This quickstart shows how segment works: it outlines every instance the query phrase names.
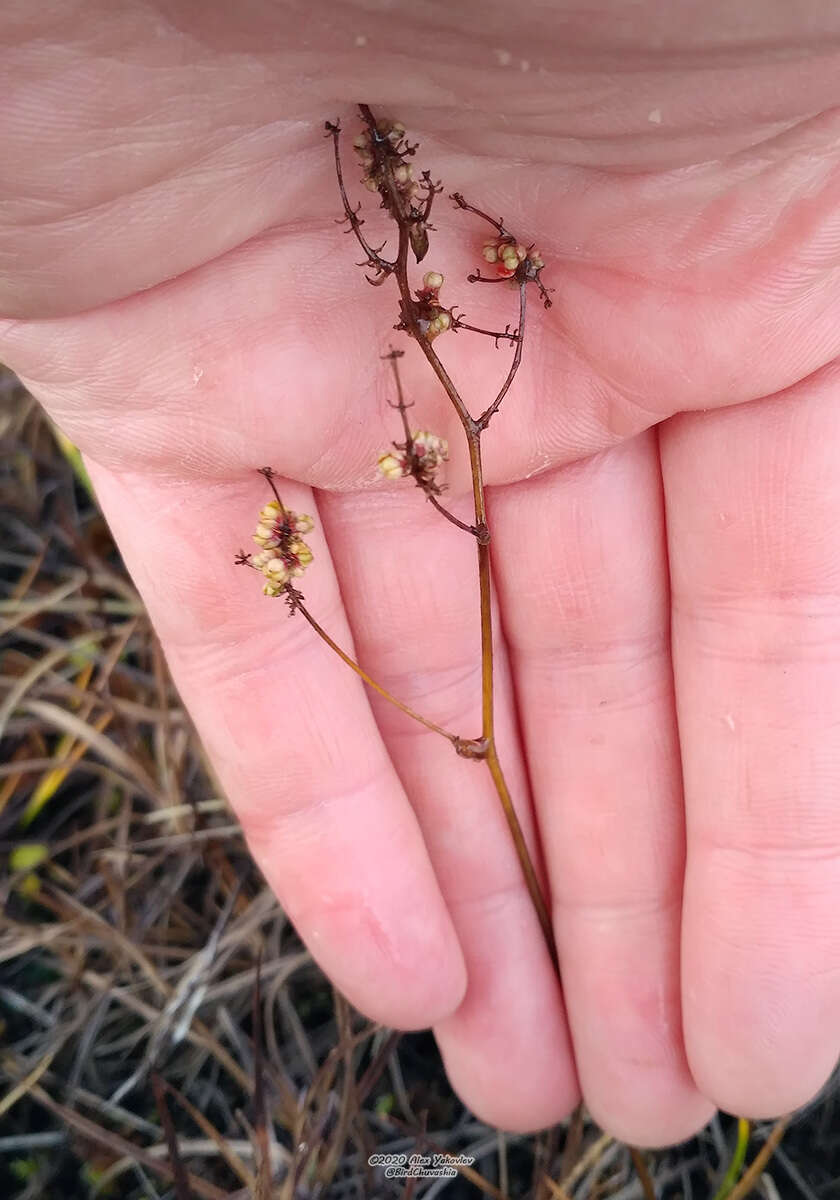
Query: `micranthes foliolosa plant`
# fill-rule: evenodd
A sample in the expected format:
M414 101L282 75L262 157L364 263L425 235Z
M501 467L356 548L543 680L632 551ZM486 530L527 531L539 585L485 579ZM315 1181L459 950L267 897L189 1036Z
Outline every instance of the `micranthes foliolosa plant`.
M482 251L484 267L467 276L469 282L505 285L518 295L518 323L496 332L470 324L440 298L444 279L438 271L426 270L419 288L411 286L410 273L426 258L434 230L430 219L435 198L444 190L427 169L417 175L413 163L419 146L408 141L403 124L390 119L376 119L367 104L358 105L363 129L353 141L365 188L375 195L398 233L395 257L384 257L385 244L374 249L365 238L360 206L352 207L346 191L340 153L340 122L325 122L326 133L333 143L338 187L346 221L362 250L367 282L378 286L394 280L399 294L397 328L416 342L456 412L468 449L472 484L473 522L462 521L443 504L439 469L448 457L447 441L428 431L412 428L399 372L400 349L392 349L386 357L393 372L395 395L392 405L400 417L402 438L378 458L379 473L389 479L412 478L441 516L459 528L476 545L481 643L481 731L478 737L465 737L431 722L387 691L333 641L308 610L296 582L313 559L303 536L314 527L311 517L291 511L283 503L270 468L261 468L275 496L261 510L254 538L258 552L238 554L237 561L263 574L265 595L284 598L292 614L301 613L320 637L372 688L413 719L450 741L456 753L488 768L504 812L525 880L555 967L557 959L547 906L514 808L497 751L494 721L494 667L490 545L482 467L482 438L514 382L523 356L528 292L533 287L546 309L552 303L540 276L544 263L536 247L524 243L499 220L471 205L458 191L450 196L456 208L477 217L488 228ZM461 330L485 336L512 351L508 369L495 394L477 416L472 415L438 354L435 343L444 334Z

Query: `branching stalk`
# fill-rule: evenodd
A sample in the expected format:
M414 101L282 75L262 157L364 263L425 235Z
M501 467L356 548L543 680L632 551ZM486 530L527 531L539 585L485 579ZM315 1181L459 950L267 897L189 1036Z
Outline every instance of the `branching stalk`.
M495 399L477 420L473 418L420 322L418 302L412 296L408 273L410 243L411 208L398 184L393 163L395 155L387 136L379 129L369 106L359 105L360 114L367 128L377 184L383 203L397 224L399 238L394 273L401 299L401 325L419 346L451 402L464 430L469 452L475 521L473 531L476 535L481 639L481 690L482 738L487 747L486 760L516 851L522 872L553 963L557 968L557 955L546 903L498 757L495 740L494 703L494 657L491 597L490 534L487 518L481 454L481 435L510 388L521 362L526 312L525 294L527 283L533 279L539 283L538 268L531 267L529 258L525 258L519 280L520 314L514 358L505 381ZM476 213L492 225L501 239L510 237L501 221L496 222L457 196L457 206Z
M454 194L455 205L483 219L493 229L494 239L484 247L483 258L496 265L500 282L513 283L519 293L519 319L516 330L497 333L467 324L439 300L444 277L434 270L423 275L423 287L413 293L409 277L409 254L418 264L429 251L429 217L435 195L442 190L427 170L415 181L412 160L418 147L407 142L403 125L393 121L377 122L368 105L358 106L365 130L354 142L368 190L378 193L381 205L398 229L397 254L391 262L361 234L362 219L347 197L341 163L338 122L326 122L326 132L333 142L336 176L345 218L365 255L364 265L375 271L374 284L394 276L400 296L398 329L407 333L421 350L454 409L463 430L469 456L474 517L472 526L453 515L439 499L443 487L436 481L437 466L447 458L447 443L435 434L411 429L397 361L403 352L394 349L386 356L391 362L404 441L380 457L380 468L387 477L412 476L438 513L475 540L477 560L481 654L481 733L477 738L463 738L418 714L376 681L330 637L306 607L295 582L314 557L301 536L312 528L312 518L285 508L270 469L262 468L275 496L261 511L254 538L260 550L252 555L241 553L236 560L263 573L263 591L270 596L284 596L292 613L300 612L319 637L371 688L406 715L449 741L460 756L486 762L514 845L523 876L555 970L559 970L547 904L497 754L494 709L494 661L490 541L480 439L511 388L523 358L527 284L535 283L547 307L551 303L539 277L543 264L539 252L518 242L504 225ZM512 343L514 356L497 396L475 419L432 344L442 332L465 329ZM479 273L467 278L484 280Z
M498 410L516 376L521 363L524 339L526 308L527 281L523 279L519 283L519 297L520 309L518 333L515 343L515 350L512 362L507 376L495 399L481 415L478 419L477 423L481 431L485 430L493 416Z
M344 184L339 147L339 140L341 129L339 122L325 122L326 134L333 139L335 166L340 194L345 213L345 219L366 256L367 264L376 270L377 276L371 282L378 284L384 281L385 277L393 271L395 265L379 255L384 246L376 250L370 246L361 231L363 221L358 217L359 206L354 209L350 204Z

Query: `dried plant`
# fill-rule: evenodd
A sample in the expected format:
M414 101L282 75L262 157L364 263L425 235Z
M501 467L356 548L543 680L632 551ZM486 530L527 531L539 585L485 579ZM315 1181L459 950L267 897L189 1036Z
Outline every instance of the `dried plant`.
M501 285L516 293L518 309L517 325L496 331L471 324L441 297L445 277L437 270L425 271L420 287L412 287L411 270L427 257L434 228L429 222L436 197L444 190L426 169L417 176L413 165L419 146L409 142L401 122L376 118L368 105L358 106L363 129L353 141L365 188L379 198L380 204L397 231L396 256L385 257L386 243L375 248L367 241L360 212L348 199L340 151L341 123L326 121L326 131L333 144L338 187L346 221L364 255L362 263L368 283L379 286L393 279L399 295L396 328L416 342L458 416L469 457L474 512L472 523L458 518L442 501L441 469L450 451L443 437L412 426L399 372L400 349L393 349L385 356L393 372L395 396L391 406L399 413L402 437L378 457L379 473L390 481L410 477L441 516L459 528L476 545L481 649L481 730L477 737L439 727L392 695L332 641L308 610L296 582L313 558L301 535L312 528L311 518L286 510L269 468L260 468L274 490L274 499L263 508L253 538L260 550L254 554L239 553L237 561L263 574L265 595L285 598L292 614L299 611L328 645L374 689L409 716L450 741L456 753L484 765L492 778L555 969L557 960L547 905L514 807L497 750L494 716L494 665L490 551L492 533L488 523L482 467L482 438L513 384L522 361L529 289L535 289L545 309L552 303L541 278L544 262L537 248L520 240L506 225L470 203L458 191L449 196L456 208L479 219L488 229L482 252L484 267L467 276L469 282ZM498 389L477 416L472 415L434 345L442 335L462 330L481 335L509 348L512 358Z

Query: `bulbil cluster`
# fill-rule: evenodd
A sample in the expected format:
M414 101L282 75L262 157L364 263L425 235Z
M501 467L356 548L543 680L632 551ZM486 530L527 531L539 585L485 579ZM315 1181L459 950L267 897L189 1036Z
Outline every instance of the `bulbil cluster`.
M266 504L260 512L258 525L253 535L253 540L259 548L258 552L250 556L241 556L241 560L248 563L263 574L265 578L263 593L269 596L277 596L283 593L292 578L300 577L313 558L312 552L300 536L312 530L314 525L312 518L307 515L295 513L285 508L277 498Z

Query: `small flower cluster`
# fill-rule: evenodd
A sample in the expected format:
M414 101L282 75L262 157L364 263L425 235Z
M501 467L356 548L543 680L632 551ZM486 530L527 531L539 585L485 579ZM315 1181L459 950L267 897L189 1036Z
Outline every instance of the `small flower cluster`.
M395 452L389 451L380 455L378 461L378 469L386 479L396 479L412 475L424 490L430 490L436 493L440 490L435 481L437 471L441 464L448 460L448 444L446 440L427 431L414 431L411 435L411 443L395 444Z
M418 323L427 340L432 341L442 333L451 328L452 322L452 313L440 305L439 292L445 279L439 272L429 271L423 276L423 287L415 292L418 302Z
M484 244L482 256L486 262L496 265L498 275L504 278L511 278L516 274L522 264L527 262L528 275L533 277L544 265L541 255L535 247L529 247L516 243L514 239L500 236Z
M265 576L263 591L266 595L277 596L283 593L292 577L300 577L313 558L312 552L300 536L312 530L314 524L312 518L304 514L297 514L285 508L275 499L266 504L261 510L258 524L252 539L260 547L259 551L249 559L250 563Z
M387 146L388 156L392 161L391 173L398 190L406 200L410 201L421 192L420 186L415 179L412 165L405 161L405 146L400 150L400 145L405 135L405 127L401 122L380 122L377 126L377 132ZM384 184L383 168L378 163L373 151L372 135L369 130L365 130L354 139L353 145L364 171L363 180L364 186L371 192L381 191Z

